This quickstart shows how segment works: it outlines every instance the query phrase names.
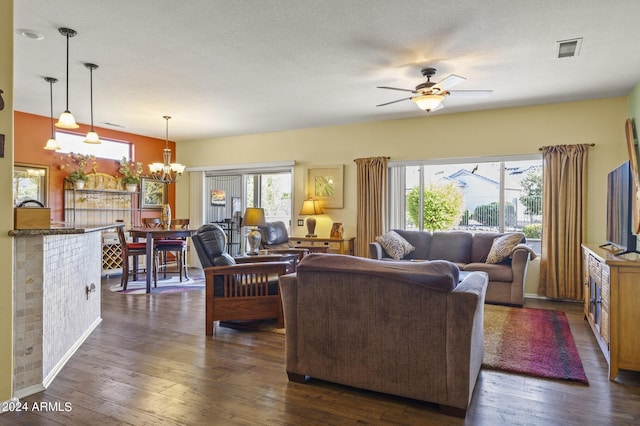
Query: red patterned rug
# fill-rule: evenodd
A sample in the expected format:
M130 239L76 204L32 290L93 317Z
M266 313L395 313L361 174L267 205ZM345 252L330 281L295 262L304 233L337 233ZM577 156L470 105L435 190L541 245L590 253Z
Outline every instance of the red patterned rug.
M574 381L588 385L588 381L565 314L559 311L525 308L513 308L490 305L485 305L484 317L485 349L483 368L499 370L546 378Z

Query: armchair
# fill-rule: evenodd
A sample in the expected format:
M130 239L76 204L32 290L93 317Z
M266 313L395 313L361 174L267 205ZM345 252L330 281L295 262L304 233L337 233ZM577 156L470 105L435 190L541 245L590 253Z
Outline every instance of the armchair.
M214 335L214 321L247 320L277 318L279 327L284 327L282 307L278 286L278 278L285 273L288 262L262 262L238 264L226 251L227 239L225 232L219 225L209 224L199 228L196 234L192 236L193 243L205 273L206 283L206 304L205 327L206 335Z
M264 226L260 227L261 237L261 248L268 250L269 253L290 254L298 254L298 260L302 260L305 255L309 253L309 248L296 248L290 241L287 228L284 222L280 221L276 221L274 222L267 222Z

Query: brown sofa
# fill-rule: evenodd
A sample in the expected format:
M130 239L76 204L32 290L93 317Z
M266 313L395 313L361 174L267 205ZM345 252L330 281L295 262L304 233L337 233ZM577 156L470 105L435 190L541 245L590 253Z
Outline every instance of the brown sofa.
M447 261L424 262L389 262L331 254L310 254L301 261L295 274L280 276L280 286L286 329L286 370L290 381L303 382L310 377L355 387L440 404L440 410L449 414L464 416L472 395L483 357L483 304L488 281L486 273L471 273L458 284L459 270L455 265Z
M489 282L486 295L486 302L491 303L520 306L524 306L524 289L528 263L530 259L535 259L536 255L530 247L525 244L526 240L523 235L520 242L503 262L495 264L485 263L495 238L506 235L502 233L474 233L463 231L440 232L412 231L395 229L394 231L416 248L402 260L446 260L454 263L464 272L479 271L486 272L489 277ZM370 242L369 247L371 259L391 259L390 255L386 252L378 242Z

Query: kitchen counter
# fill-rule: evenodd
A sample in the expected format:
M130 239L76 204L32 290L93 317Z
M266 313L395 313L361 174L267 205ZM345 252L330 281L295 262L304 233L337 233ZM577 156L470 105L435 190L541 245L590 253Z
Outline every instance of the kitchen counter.
M62 224L53 226L47 229L28 229L10 230L8 233L9 236L19 237L24 236L35 236L58 235L77 234L81 234L100 231L117 227L118 226L125 226L121 223L116 224L98 225L89 226L91 227L80 228L69 226Z
M21 398L46 389L60 370L101 321L102 231L125 225L113 223L82 228L59 226L47 229L11 230L8 235L13 236L15 259L14 264L15 289L14 294L14 397Z

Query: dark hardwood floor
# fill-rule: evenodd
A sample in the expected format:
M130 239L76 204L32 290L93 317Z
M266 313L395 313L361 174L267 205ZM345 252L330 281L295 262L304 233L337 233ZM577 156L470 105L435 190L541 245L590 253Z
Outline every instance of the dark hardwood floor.
M204 291L142 296L113 294L106 288L119 282L118 276L103 280L102 291L103 321L62 370L47 390L20 400L30 407L35 403L46 402L60 411L10 412L0 415L0 425L343 425L353 424L396 425L605 425L640 424L640 373L622 371L616 382L607 380L607 365L586 322L580 304L527 300L526 307L564 310L567 315L591 386L483 370L480 374L466 420L440 414L435 405L360 390L315 380L307 384L288 383L284 368L284 335L266 332L240 331L218 327L214 337L204 336Z

